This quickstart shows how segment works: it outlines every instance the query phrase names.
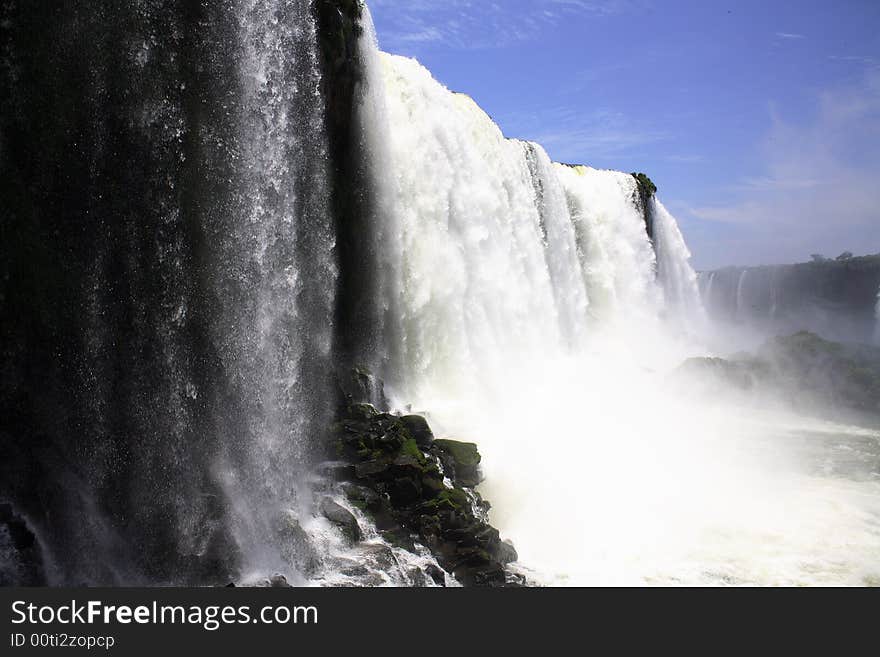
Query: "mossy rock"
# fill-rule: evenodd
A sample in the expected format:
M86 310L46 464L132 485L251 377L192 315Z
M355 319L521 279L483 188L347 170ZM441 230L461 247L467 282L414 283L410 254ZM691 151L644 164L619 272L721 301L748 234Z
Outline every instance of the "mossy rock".
M434 441L434 436L427 421L424 417L417 415L408 415L400 418L400 421L419 445L423 447L429 447Z
M479 468L481 457L476 444L463 442L447 439L439 439L434 441L434 446L441 452L440 456L447 473L454 482L463 487L471 488L477 486L482 479Z
M442 567L465 585L501 586L509 583L504 566L515 557L515 551L501 541L499 533L486 522L484 513L489 506L472 488L478 484L481 456L475 444L446 439L435 440L426 419L414 415L399 417L362 404L349 404L345 409L347 415L333 427L338 450L348 462L347 467L336 469L350 477L343 485L343 491L352 505L368 514L385 539L395 545L413 551L416 541L430 549ZM325 503L324 515L329 516L346 531L353 529L350 518L334 505Z
M474 467L480 465L481 459L477 445L473 443L468 443L447 439L439 439L433 442L438 447L445 452L451 455L457 465L469 467Z

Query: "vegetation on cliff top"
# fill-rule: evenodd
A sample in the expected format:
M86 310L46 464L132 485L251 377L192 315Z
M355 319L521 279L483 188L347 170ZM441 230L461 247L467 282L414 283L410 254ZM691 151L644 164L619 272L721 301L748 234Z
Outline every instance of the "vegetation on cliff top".
M650 178L646 174L633 172L631 175L636 179L640 195L643 199L647 199L655 195L658 190L656 186Z

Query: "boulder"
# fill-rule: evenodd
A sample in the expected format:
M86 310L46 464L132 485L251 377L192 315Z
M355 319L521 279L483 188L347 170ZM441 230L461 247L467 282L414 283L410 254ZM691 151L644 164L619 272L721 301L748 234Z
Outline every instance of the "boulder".
M400 421L415 441L419 447L428 448L434 441L434 435L427 421L424 417L416 415L407 415L400 418Z
M475 487L483 480L479 468L481 457L476 444L463 442L447 439L438 439L433 443L441 452L441 459L447 473L453 481L463 487Z
M352 513L331 499L329 498L323 498L320 503L319 508L322 515L334 524L340 527L345 537L353 544L362 540L363 536L356 518Z

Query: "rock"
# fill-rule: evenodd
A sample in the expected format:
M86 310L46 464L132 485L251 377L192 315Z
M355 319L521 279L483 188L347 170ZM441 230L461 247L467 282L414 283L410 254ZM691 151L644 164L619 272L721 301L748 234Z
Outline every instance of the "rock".
M425 418L417 415L407 415L400 418L400 421L414 439L419 447L429 447L434 441L434 435Z
M10 503L0 503L0 574L0 586L46 586L46 580L39 542L24 517L19 514Z
M349 406L349 413L352 418L363 420L370 420L379 415L379 411L372 405L367 403L354 403Z
M497 530L489 525L487 513L489 506L473 489L480 481L479 465L481 458L476 445L452 440L433 440L433 433L424 418L412 415L399 417L360 405L349 405L346 415L335 426L336 456L352 464L354 469L339 469L351 473L351 480L342 484L347 498L369 515L385 540L398 547L416 553L416 541L431 550L441 567L467 586L513 586L521 582L505 570L505 565L517 559L516 552L509 543L503 543ZM434 571L426 570L427 575L438 585L445 585L445 575L434 566ZM343 516L328 504L339 524L343 524ZM451 487L444 482L444 473L452 483Z
M385 472L393 465L387 461L374 460L358 464L355 467L355 473L358 479L362 479L374 476Z
M390 572L398 566L397 560L391 548L385 545L377 544L370 544L361 546L360 551L364 558L372 562L378 568L387 572Z
M292 588L284 575L280 574L274 574L269 580L269 586L273 588Z
M412 478L403 477L395 480L390 486L389 491L393 499L404 505L412 504L421 499L422 492L422 488L419 481Z
M345 536L352 544L361 541L363 536L355 516L349 511L329 498L323 498L320 503L319 507L321 514L331 522L335 524L341 528Z
M363 510L377 507L381 502L381 498L376 492L369 488L355 484L349 483L345 483L342 488L347 499L354 505Z
M317 571L320 565L320 558L308 534L302 527L294 512L287 512L282 518L277 528L278 536L281 546L281 554L285 561L293 566L298 572L309 575Z
M387 400L382 382L365 368L355 368L350 371L337 377L338 385L345 403L376 407L387 408Z
M446 581L445 574L442 569L433 564L429 564L425 568L426 573L434 582L438 587L446 587Z
M453 481L463 487L476 487L482 480L479 465L482 460L475 443L466 443L448 439L439 439L434 441L434 446L440 449L447 458L442 457L444 466Z
M513 544L508 539L499 543L497 550L498 550L497 557L504 565L518 561L518 554Z
M654 219L650 210L651 206L650 199L656 195L657 187L653 182L645 173L634 173L631 174L635 178L637 186L636 195L636 200L642 212L644 219L647 233L649 238L653 240L654 236Z

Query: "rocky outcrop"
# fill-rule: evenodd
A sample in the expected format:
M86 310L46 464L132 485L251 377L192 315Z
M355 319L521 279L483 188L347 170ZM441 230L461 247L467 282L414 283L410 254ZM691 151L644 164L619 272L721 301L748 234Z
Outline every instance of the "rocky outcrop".
M654 234L654 222L651 210L651 199L657 194L657 188L653 181L644 173L634 173L631 174L635 178L637 185L637 203L641 210L644 216L646 228L649 237L653 240Z
M417 542L429 548L441 566L463 584L473 586L500 586L523 584L522 580L508 571L505 566L518 558L513 546L502 541L498 531L487 522L489 504L473 489L480 481L479 467L480 457L476 445L449 440L435 440L427 422L420 416L399 416L380 412L369 404L350 404L344 418L334 426L336 457L343 459L343 465L337 469L337 475L350 502L372 518L381 534L391 543L412 550Z
M676 372L676 376L693 383L709 386L709 390L734 390L762 395L773 394L780 396L796 409L810 413L821 411L846 411L880 416L880 349L864 345L850 345L828 341L810 332L800 332L789 336L773 338L766 343L754 354L738 354L729 359L713 358L700 358L687 360Z
M361 0L313 0L312 11L316 21L322 76L321 88L324 100L326 129L329 142L331 198L334 221L338 270L335 319L336 359L344 369L365 363L375 370L381 364L374 361L380 339L383 311L376 302L379 276L377 264L378 239L375 202L370 169L370 155L366 149L362 127L363 95L366 85L366 73L362 47L364 11Z

